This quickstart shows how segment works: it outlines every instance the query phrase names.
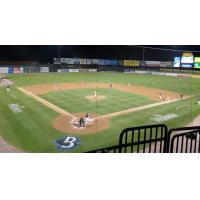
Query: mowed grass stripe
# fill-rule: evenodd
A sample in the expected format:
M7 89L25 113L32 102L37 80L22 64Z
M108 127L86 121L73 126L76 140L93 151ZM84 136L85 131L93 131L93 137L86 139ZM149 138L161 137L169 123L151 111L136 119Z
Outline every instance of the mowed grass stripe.
M24 96L24 97L19 99L17 95L17 101L13 101L13 99L5 92L4 94L7 98L1 99L1 103L4 109L4 116L0 115L1 134L4 138L14 145L21 147L21 149L30 152L47 152L52 151L54 146L52 142L53 138L57 138L59 134L52 126L52 120L56 116L54 112L50 112L48 108L41 106L38 102L34 102L32 98ZM19 105L23 105L27 106L23 108L22 107L23 113L14 113L9 109L8 104L12 103L18 103Z

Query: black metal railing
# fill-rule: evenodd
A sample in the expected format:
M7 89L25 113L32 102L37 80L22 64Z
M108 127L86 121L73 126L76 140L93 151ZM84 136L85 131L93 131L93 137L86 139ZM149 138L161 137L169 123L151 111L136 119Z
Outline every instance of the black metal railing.
M131 128L124 129L120 135L119 140L119 152L122 153L130 152L128 153L138 152L136 153L143 152L143 153L147 152L151 153L152 152L156 153L157 152L161 153L165 151L165 141L167 140L167 136L168 130L167 126L163 124L159 124L157 125L153 125L143 126Z
M196 126L197 127L188 127L172 129L169 132L169 137L168 141L169 145L168 145L170 154L171 153L200 153L200 127Z
M118 145L113 146L95 150L88 152L91 153L200 153L200 126L189 127L175 128L168 131L168 127L163 124L159 124L155 125L151 125L127 128L122 131L119 137L119 141Z

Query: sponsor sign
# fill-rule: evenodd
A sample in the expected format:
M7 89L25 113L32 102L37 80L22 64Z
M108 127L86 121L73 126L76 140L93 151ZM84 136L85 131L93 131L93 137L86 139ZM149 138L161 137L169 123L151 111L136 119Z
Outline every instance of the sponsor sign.
M124 66L139 66L139 60L124 60Z
M194 68L200 68L200 63L194 63Z
M182 57L181 62L181 63L188 64L193 64L194 62L194 57Z
M45 72L44 73L49 72L49 67L40 67L40 72L43 72L41 73Z
M174 67L180 67L180 63L181 59L180 57L175 57L174 60Z
M8 68L8 73L11 74L13 73L13 68L11 67Z
M73 58L61 58L61 63L69 64L73 64L71 65L75 64L75 59Z
M79 137L71 136L65 136L65 137L60 139L54 140L54 142L56 145L56 149L59 150L71 150L76 148L80 145L81 141L80 141Z
M119 64L118 60L110 60L110 65L119 65Z
M89 69L89 72L97 72L97 69Z
M136 74L145 74L145 71L135 71Z
M75 58L74 60L74 64L79 65L80 63L80 59L79 58ZM70 64L70 63L69 62L69 64Z
M80 59L80 64L82 65L86 65L87 63L87 59Z
M58 69L57 72L69 72L69 69Z
M107 65L111 65L111 60L104 60L104 64Z
M79 69L80 72L88 72L90 70L88 69Z
M159 67L160 65L160 61L146 61L146 66L153 67Z
M160 67L173 67L173 62L160 62Z
M183 57L193 57L193 54L190 52L184 52L183 55Z
M159 123L162 122L172 119L176 118L179 116L177 114L173 114L161 115L157 114L155 115L150 119L152 120Z
M181 67L188 68L192 68L193 64L181 64Z
M70 73L71 72L79 72L79 69L68 69Z
M98 65L105 65L105 60L103 59L98 59Z
M86 59L86 63L87 65L91 65L92 64L92 60L90 59Z
M194 62L196 63L200 63L200 57L195 57Z
M53 60L53 64L61 64L61 58L54 58Z
M15 74L20 74L24 72L24 68L22 67L14 67L13 72Z
M99 62L98 59L92 59L92 64L98 65Z
M0 73L7 74L8 72L8 67L0 67Z
M140 66L146 66L146 62L144 61L140 61Z

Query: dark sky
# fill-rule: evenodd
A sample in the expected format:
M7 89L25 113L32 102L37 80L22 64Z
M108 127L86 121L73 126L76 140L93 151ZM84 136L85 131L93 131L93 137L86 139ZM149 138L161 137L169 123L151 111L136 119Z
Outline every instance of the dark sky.
M44 63L52 63L53 57L56 57L60 55L60 57L69 57L90 58L94 58L117 59L138 59L142 60L143 54L145 60L156 60L165 61L172 60L175 55L179 55L181 52L176 51L152 49L146 48L143 53L143 49L141 46L129 45L131 46L119 45L65 45L61 46L51 45L31 45L33 46L26 45L22 46L18 45L19 46L4 45L6 46L0 45L0 60L19 61L36 61ZM174 46L170 45L150 45L152 46L145 45L145 47L161 48L168 49L173 49L173 48L181 50L192 51L199 51L199 53L195 53L195 55L200 55L200 46L196 45L197 46L192 46L178 45Z

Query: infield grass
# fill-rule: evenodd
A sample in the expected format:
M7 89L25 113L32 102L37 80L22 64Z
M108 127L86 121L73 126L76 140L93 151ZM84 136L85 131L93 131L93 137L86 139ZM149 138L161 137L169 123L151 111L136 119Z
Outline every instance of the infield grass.
M46 100L63 109L71 113L81 112L85 112L96 113L100 115L110 113L140 106L150 104L154 102L150 98L138 95L132 93L124 92L113 89L108 88L106 89L102 89L96 88L98 89L79 89L63 91L51 92L48 93L40 96ZM106 99L94 102L88 99L85 97L94 94L94 90L96 90L97 94L98 95L102 95L106 97Z

